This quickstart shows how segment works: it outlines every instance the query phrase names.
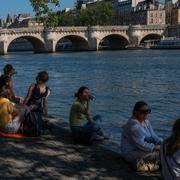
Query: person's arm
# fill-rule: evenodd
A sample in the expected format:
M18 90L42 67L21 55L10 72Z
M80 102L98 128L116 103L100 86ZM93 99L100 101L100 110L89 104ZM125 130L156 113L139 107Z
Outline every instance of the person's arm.
M35 86L35 84L32 84L29 88L28 93L25 99L24 100L23 104L26 105L27 105L28 102L32 95L32 92Z
M17 99L16 98L15 94L13 90L13 83L12 79L9 79L9 83L8 84L10 91L10 95L12 99L13 100Z
M130 132L132 139L137 147L142 150L148 152L153 152L155 149L156 148L154 144L152 143L147 143L145 140L145 135L140 124L132 122L130 130Z
M48 92L47 96L43 99L44 115L47 116L48 116L48 97L49 97L51 93L49 89Z
M86 112L85 113L86 117L89 122L93 122L93 120L92 116L90 112L90 100L88 100L87 103Z
M147 121L147 125L151 133L151 135L156 145L157 144L162 144L160 143L164 140L163 139L156 135L156 134L153 129L151 124L150 121Z
M8 104L8 113L12 115L12 121L17 115L18 117L19 113L17 109L15 107L10 101Z

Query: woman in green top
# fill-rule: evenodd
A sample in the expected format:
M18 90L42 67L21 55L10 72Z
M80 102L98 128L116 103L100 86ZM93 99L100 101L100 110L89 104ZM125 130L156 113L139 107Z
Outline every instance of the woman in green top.
M90 110L90 100L92 99L88 88L84 86L82 88L81 86L76 94L75 93L76 100L73 104L71 108L70 113L69 120L72 133L74 139L79 141L81 142L88 143L93 141L94 140L103 140L106 138L105 137L100 127L101 117L102 116L97 115L94 117L91 115Z

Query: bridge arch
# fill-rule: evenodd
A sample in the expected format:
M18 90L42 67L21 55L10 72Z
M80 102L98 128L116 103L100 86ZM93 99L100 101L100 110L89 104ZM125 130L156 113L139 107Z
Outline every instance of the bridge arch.
M148 41L154 41L156 43L160 41L162 37L162 34L156 33L151 33L146 35L145 35L142 37L141 38L139 41L139 45L143 45L144 44Z
M59 39L56 43L55 49L57 50L55 51L69 51L67 50L74 51L82 51L89 50L89 45L88 40L84 37L80 35L70 34L71 35L67 35L59 38Z
M118 34L109 34L107 35L106 35L102 37L101 38L101 39L98 44L98 49L101 50L116 50L125 49L128 44L129 46L129 38L127 36Z
M45 52L45 47L46 49L45 45L44 40L38 37L30 35L19 35L21 36L17 36L10 38L10 40L8 42L6 48L7 46L7 53L9 50L14 51L16 51L18 49L19 51L24 50L23 46L24 45L19 43L29 43L30 49L36 53L40 53ZM19 50L17 47L15 46L19 46ZM14 50L13 49L14 47Z

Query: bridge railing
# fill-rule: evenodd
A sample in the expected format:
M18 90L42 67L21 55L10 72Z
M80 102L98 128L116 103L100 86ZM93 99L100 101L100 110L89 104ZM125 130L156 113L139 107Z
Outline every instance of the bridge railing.
M88 27L86 26L67 26L69 27L65 26L60 26L62 27L58 27L45 29L47 31L59 31L57 32L61 31L65 32L74 31L87 31Z
M92 31L119 31L117 30L124 31L128 31L126 30L133 28L131 29L148 30L161 30L166 28L168 26L166 25L135 25L131 26L131 25L129 26L90 26L92 27L84 26L77 26L65 27L67 26L53 28L35 27L28 27L20 28L4 29L0 29L0 34L4 34L21 33L34 33L39 32L37 33L48 32L84 32L89 30Z
M167 25L163 24L165 25L137 25L129 26L133 29L141 29L154 30L159 30L167 28Z
M30 28L26 27L28 28L15 28L7 29L9 28L5 29L0 29L0 34L4 34L19 33L26 33L37 32L41 32L45 29L41 27L34 28Z
M129 28L129 26L93 26L89 28L94 31L99 31L97 30L101 31L105 31L103 30L107 31L118 30L128 30Z

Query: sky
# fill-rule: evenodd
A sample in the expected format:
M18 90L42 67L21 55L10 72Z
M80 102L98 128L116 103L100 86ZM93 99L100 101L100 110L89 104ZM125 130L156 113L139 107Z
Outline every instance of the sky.
M33 15L33 11L30 4L29 0L0 0L0 18L4 18L6 17L8 13L12 15L22 13L29 13ZM71 7L75 1L76 0L60 0L61 4L61 9L68 7Z

